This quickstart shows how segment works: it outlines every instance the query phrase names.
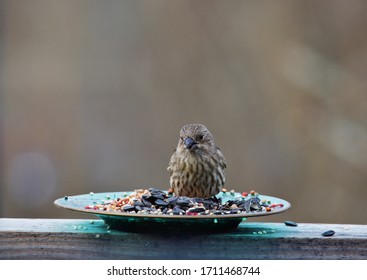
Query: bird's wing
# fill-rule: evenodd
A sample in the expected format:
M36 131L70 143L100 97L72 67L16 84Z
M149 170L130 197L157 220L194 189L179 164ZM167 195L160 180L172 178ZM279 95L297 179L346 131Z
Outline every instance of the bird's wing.
M176 149L174 149L174 152L170 159L167 169L170 174L172 174L173 170L172 172L172 163L173 163L176 151Z
M219 161L219 163L221 167L222 169L223 167L223 169L227 167L227 164L223 154L220 149L221 148L217 147L217 153Z

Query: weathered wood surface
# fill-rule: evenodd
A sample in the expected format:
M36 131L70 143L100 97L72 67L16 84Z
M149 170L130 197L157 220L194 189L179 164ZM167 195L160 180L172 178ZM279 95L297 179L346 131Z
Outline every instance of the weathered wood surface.
M296 227L289 227L279 223L255 223L245 222L241 224L237 230L228 233L208 234L190 234L179 232L163 234L131 233L112 230L108 230L102 220L40 219L0 219L0 259L367 259L367 225L308 224L300 224ZM333 230L337 233L331 237L324 237L320 234L328 230Z

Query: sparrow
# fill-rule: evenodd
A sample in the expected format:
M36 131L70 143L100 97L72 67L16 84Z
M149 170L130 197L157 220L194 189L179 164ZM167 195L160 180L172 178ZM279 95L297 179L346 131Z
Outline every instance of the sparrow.
M181 128L177 147L170 159L169 164L167 169L170 175L170 185L171 189L176 196L181 196L207 198L214 196L221 191L225 183L225 177L224 170L226 167L226 162L224 157L218 146L215 144L213 136L204 124L186 124Z

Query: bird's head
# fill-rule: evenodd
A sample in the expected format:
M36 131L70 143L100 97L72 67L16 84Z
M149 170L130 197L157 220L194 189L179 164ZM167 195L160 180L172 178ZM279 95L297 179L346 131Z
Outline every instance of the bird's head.
M208 152L215 147L214 139L212 135L208 129L204 125L200 124L188 124L183 126L180 132L180 137L178 145L178 149L183 151L185 150L191 152L197 151L202 152Z

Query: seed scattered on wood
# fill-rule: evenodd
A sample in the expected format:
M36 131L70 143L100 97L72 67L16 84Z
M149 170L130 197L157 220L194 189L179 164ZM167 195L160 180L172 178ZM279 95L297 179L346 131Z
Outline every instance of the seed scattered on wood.
M327 237L332 236L335 234L335 231L331 230L329 230L323 233L322 234L322 235Z
M285 221L285 223L284 221L285 225L289 226L293 226L294 227L298 226L298 224L292 221Z

